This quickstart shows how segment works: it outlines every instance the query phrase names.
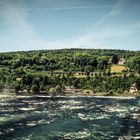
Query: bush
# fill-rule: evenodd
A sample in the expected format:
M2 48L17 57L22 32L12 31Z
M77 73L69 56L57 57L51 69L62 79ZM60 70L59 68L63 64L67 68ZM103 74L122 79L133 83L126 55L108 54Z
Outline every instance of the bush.
M110 90L108 94L109 95L111 96L114 95L114 91L112 90Z
M28 93L30 93L31 88L28 84L26 87Z
M0 82L0 88L1 90L4 86L4 83Z
M57 91L56 92L56 88L52 87L49 89L49 94L53 96L55 96Z
M40 91L45 91L45 86L41 85L40 87Z
M20 85L18 84L16 84L15 88L15 92L18 93L21 89Z
M36 85L32 85L32 92L35 93L39 93L39 87Z
M122 94L123 92L123 90L122 89L118 89L117 92L117 93Z
M129 93L126 89L124 92L125 95L128 95Z
M58 84L55 89L56 89L57 94L62 94L62 89Z

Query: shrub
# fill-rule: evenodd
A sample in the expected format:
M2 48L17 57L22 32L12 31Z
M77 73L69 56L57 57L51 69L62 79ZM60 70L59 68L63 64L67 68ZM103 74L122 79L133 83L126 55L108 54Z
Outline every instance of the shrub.
M19 84L16 84L15 87L15 92L18 93L19 91L20 89L21 91L21 88Z
M114 95L114 91L112 90L110 90L108 94L111 96Z
M39 93L39 87L36 85L32 85L32 92L35 93Z
M49 89L49 94L53 96L55 96L57 91L56 92L56 88L52 87Z

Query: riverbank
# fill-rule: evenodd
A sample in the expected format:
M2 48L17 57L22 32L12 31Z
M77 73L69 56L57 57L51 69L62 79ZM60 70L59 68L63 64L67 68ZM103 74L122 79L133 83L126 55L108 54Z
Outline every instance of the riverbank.
M126 93L121 94L123 93L117 94L119 93L113 93L112 95L108 93L102 92L95 93L91 92L88 90L83 90L80 92L65 92L64 90L63 94L56 94L55 96L50 93L45 92L39 93L33 94L35 93L29 92L31 93L27 92L22 92L16 93L12 90L11 89L7 89L0 92L0 98L3 97L1 98L7 97L5 98L10 97L21 97L25 96L28 97L26 96L33 97L35 96L38 97L36 96L41 97L49 97L47 98L54 97L89 97L104 98L114 98L125 99L134 98L140 96L140 93L130 94L131 93L125 94Z
M140 96L140 93L132 94L134 95L130 94L119 94L117 93L113 95L109 95L108 93L100 93L92 94L88 94L84 93L86 94L67 94L64 96L76 96L80 97L78 96L91 97L102 97L107 98L111 97L115 98L120 97L124 98L135 97Z
M115 99L133 99L137 97L140 97L140 95L134 96L127 96L123 95L119 96L110 96L96 95L77 95L67 94L62 96L62 95L53 96L41 94L12 94L14 93L10 94L1 94L0 92L0 98L3 99L7 98L5 99L10 98L17 98L32 97L40 97L44 98L42 97L47 98L77 98L81 97L79 98L85 97L90 98L94 97L95 98L108 98L112 99L110 98Z

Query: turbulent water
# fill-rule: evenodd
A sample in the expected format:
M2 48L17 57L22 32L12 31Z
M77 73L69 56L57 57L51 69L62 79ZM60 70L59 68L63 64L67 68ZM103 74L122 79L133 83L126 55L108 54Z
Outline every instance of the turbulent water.
M0 99L0 139L3 140L124 140L128 139L136 140L140 139L140 97L128 99L110 98L86 97L57 97L53 98L40 96L13 96L9 97L1 96Z

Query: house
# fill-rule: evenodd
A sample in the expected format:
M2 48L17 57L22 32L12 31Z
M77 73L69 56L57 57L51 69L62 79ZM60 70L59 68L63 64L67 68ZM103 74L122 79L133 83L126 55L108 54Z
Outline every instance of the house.
M118 64L122 65L126 63L127 62L125 58L121 58L118 63Z
M112 64L112 59L111 57L108 61L108 64Z
M82 90L80 89L75 89L74 86L65 86L65 93L73 93L82 92Z
M129 90L129 93L133 94L139 91L138 90L136 87L136 83L135 83L133 84L132 85Z
M16 81L21 81L23 79L19 77L18 78L17 76Z

